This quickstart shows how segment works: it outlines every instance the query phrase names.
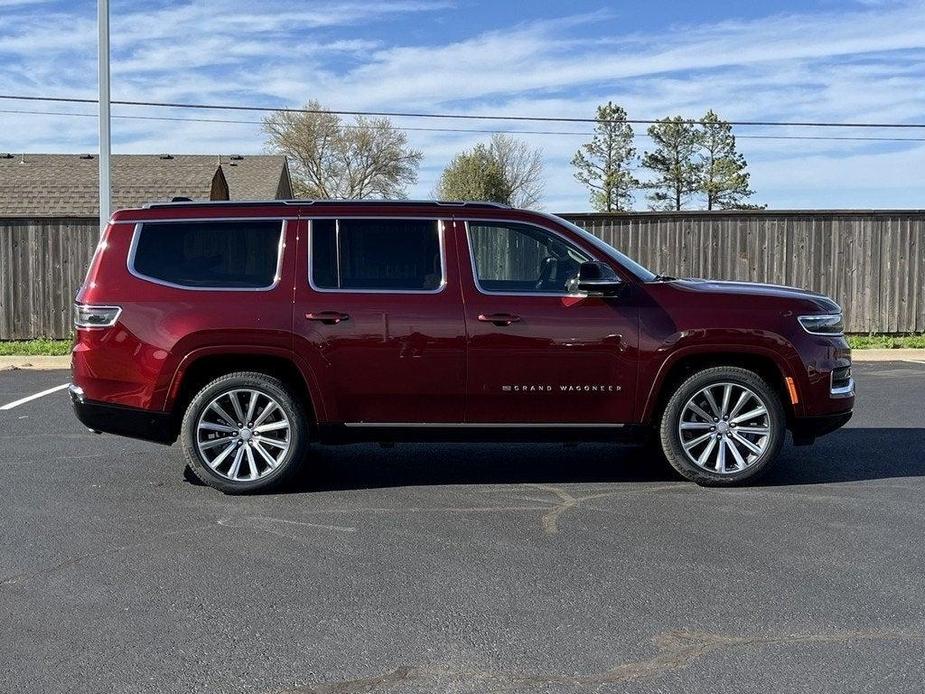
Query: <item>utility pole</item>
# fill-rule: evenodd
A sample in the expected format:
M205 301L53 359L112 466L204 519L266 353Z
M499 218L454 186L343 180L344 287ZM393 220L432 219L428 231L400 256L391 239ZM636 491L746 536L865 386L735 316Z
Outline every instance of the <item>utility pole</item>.
M110 51L109 20L109 0L98 0L98 29L99 33L98 52L99 156L99 196L100 228L101 234L111 215L111 149L110 94Z

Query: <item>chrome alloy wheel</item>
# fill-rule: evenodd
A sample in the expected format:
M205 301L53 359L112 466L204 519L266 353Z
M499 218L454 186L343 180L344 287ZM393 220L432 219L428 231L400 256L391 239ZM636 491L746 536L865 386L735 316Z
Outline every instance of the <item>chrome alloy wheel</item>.
M717 474L731 474L740 472L758 460L767 448L771 434L771 420L767 404L754 391L740 384L727 382L712 384L702 389L689 399L682 411L678 427L678 432L683 449L688 459L701 468Z
M198 420L196 438L199 455L215 473L232 481L251 481L265 477L275 470L289 449L291 432L290 422L280 405L275 399L264 392L252 389L237 389L223 393L211 401L204 409Z

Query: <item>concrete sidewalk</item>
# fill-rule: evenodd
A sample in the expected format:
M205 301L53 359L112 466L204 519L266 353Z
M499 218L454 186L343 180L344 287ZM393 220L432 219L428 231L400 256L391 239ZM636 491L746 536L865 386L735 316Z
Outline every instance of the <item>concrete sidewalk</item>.
M14 369L56 370L57 369L70 369L71 363L71 358L69 354L64 356L0 356L0 371Z
M50 370L70 368L70 355L65 356L0 356L0 370L21 369ZM866 349L862 350L855 350L852 355L855 362L884 362L909 361L925 363L925 349Z
M925 349L864 349L852 351L852 358L854 362L877 362L910 361L925 363Z

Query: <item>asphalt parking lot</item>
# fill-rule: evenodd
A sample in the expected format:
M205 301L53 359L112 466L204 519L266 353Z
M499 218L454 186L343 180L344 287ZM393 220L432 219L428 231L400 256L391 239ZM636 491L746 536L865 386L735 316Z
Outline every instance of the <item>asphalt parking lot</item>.
M787 446L777 467L756 487L728 490L702 489L673 477L636 450L604 445L350 446L312 450L311 471L285 494L231 498L193 482L176 449L86 432L73 417L64 391L0 412L3 474L0 522L0 690L14 692L557 692L922 692L925 680L925 363L856 364L859 405L850 426L804 449ZM0 405L66 382L67 372L0 371Z

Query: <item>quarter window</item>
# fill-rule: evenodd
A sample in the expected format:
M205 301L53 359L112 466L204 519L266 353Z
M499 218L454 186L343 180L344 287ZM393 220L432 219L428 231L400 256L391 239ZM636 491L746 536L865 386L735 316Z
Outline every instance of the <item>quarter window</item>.
M469 222L468 233L475 275L480 288L486 291L512 293L546 293L557 294L568 293L568 282L577 276L580 264L591 259L556 234L531 225Z
M138 232L131 266L136 273L153 280L188 288L255 289L270 288L276 280L281 242L282 222L278 220L255 220L249 221L144 223Z
M435 291L440 288L443 278L438 222L433 220L365 219L346 219L336 220L318 219L311 222L311 277L313 286L317 289L371 291Z

